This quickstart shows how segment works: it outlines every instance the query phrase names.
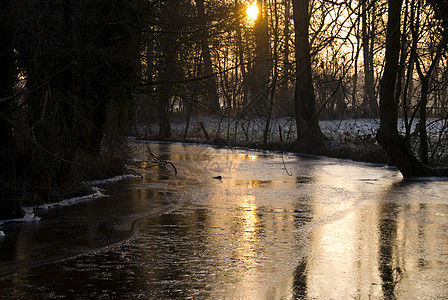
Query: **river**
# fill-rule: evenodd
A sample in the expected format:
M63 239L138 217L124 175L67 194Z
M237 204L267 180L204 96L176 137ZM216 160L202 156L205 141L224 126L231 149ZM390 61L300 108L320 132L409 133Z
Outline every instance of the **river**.
M404 180L397 169L328 158L305 157L243 149L227 149L196 145L161 143L132 143L135 165L147 168L135 170L145 176L98 184L106 196L72 205L38 210L40 221L4 224L0 229L6 234L0 240L0 299L318 299L448 299L448 182L436 179L421 181ZM153 166L149 150L159 158L171 162L177 171L168 163L164 168Z

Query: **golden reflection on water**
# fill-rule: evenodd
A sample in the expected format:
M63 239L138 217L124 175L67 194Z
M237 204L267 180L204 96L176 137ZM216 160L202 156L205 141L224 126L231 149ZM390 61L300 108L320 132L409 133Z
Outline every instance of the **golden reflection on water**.
M372 296L376 297L380 294L381 288L379 284L381 281L377 271L378 267L378 232L373 229L377 223L378 214L369 211L359 215L354 212L339 220L325 225L313 231L311 238L311 245L307 276L308 296L312 298L316 297L320 299L347 299L360 297L364 299Z
M245 287L250 291L257 288L257 275L259 270L260 226L259 218L256 212L257 208L255 196L251 195L238 195L233 202L236 205L230 210L223 210L218 213L211 214L209 219L210 225L210 231L209 236L211 239L208 244L211 251L217 254L220 258L220 264L225 265L217 274L217 281L222 282L235 281L234 283ZM222 193L217 193L212 201L220 202Z
M232 166L226 169L227 175L222 181L210 187L212 194L209 201L210 207L214 207L214 212L210 212L208 216L209 239L207 243L212 253L219 257L219 265L225 266L218 271L215 283L211 289L210 298L222 298L224 284L231 284L234 288L226 288L224 293L228 299L266 299L268 293L270 299L277 299L282 293L278 292L279 287L266 291L268 284L264 285L259 283L272 280L271 275L277 272L284 267L283 263L285 258L292 253L294 246L294 220L290 213L290 209L285 209L284 204L293 207L293 199L288 203L287 199L278 199L279 208L272 207L272 203L266 203L266 194L285 186L281 181L276 181L253 179L248 178L243 174L244 168L240 166L239 162L258 159L257 155L238 155L241 161L236 160L232 162ZM275 247L275 243L281 243L281 247ZM284 285L283 290L288 290L289 286Z
M447 272L448 268L448 206L444 198L448 191L447 183L406 183L392 171L345 163L296 161L297 169L290 167L295 177L287 177L281 169L283 165L280 159L265 159L261 156L215 150L199 155L189 150L188 155L182 152L169 156L188 163L176 162L181 171L190 169L186 180L169 180L156 174L150 178L142 180L135 189L130 189L120 203L126 200L126 213L131 215L160 208L165 212L167 207L174 207L173 213L159 213L157 218L143 213L138 225L141 235L140 243L131 244L131 262L139 265L140 277L149 295L156 290L163 295L161 284L170 289L185 289L186 294L198 287L210 299L446 299L448 288ZM26 260L32 253L26 251L32 242L33 232L21 232L17 239L14 253L17 261ZM181 191L188 191L190 199L185 204L176 206ZM204 166L209 157L215 157L216 161ZM212 179L217 175L222 175L222 180ZM92 224L92 236L97 227ZM164 294L164 299L175 294ZM17 280L23 280L19 273Z
M398 268L403 272L399 277L400 280L396 294L404 298L412 298L416 295L427 295L427 299L433 299L440 298L440 292L448 290L448 282L446 270L442 267L448 265L448 260L446 256L448 245L448 240L446 222L444 230L440 225L443 219L447 217L436 213L438 212L446 213L446 205L440 205L440 208L425 204L419 203L411 203L402 206L392 205L383 209L384 215L383 224L389 223L387 227L389 235L393 236L394 240L390 247L384 249L383 255L390 255L389 261L390 267L383 272L388 275ZM397 220L396 222L389 222L390 214L395 215ZM430 282L432 284L424 284Z
M258 155L250 154L240 154L238 156L240 161L241 160L247 159L251 160L256 160L258 159Z
M364 173L352 174L359 171L343 165L329 165L320 169L315 181L321 188L316 192L313 204L314 222L322 224L314 229L310 236L310 247L306 275L307 296L311 298L326 299L376 299L381 296L381 277L379 273L379 257L380 239L378 227L379 219L378 206L366 204L366 195L378 190L378 186L366 184L364 180L355 180L359 177L372 175Z
M396 297L402 299L412 299L424 297L428 299L435 299L447 294L448 282L445 271L448 261L443 255L448 247L447 229L442 228L447 221L441 219L436 212L440 212L442 217L447 210L446 204L438 205L430 202L440 200L440 192L435 192L432 200L420 197L421 187L414 183L408 184L395 181L378 179L373 180L368 168L357 170L332 165L322 169L314 181L322 186L314 195L313 203L314 223L318 225L311 233L309 254L305 272L306 296L313 299L387 299Z

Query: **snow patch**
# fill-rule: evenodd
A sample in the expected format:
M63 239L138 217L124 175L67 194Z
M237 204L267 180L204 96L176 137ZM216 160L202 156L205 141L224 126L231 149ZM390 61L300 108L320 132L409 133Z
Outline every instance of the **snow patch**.
M106 195L102 193L101 189L97 187L92 187L93 193L85 196L71 198L58 202L46 204L39 205L35 206L23 207L25 213L23 217L14 219L4 220L0 220L0 226L10 223L25 223L38 222L42 219L40 217L36 216L35 211L41 209L48 209L58 207L68 206L83 202L89 201L101 197L106 197Z
M136 177L133 175L119 175L121 176L116 176L112 178L99 180L89 181L85 182L89 185L94 185L106 183L115 182L125 179L130 178Z
M41 218L38 217L34 214L33 209L34 208L28 207L23 208L23 209L25 213L23 217L21 218L12 219L6 220L1 220L0 222L0 226L1 226L8 223L16 223L31 222L35 222L40 221Z
M10 223L40 222L41 218L35 215L35 211L42 209L49 209L59 207L63 207L85 202L102 197L107 197L99 187L92 186L92 194L84 196L67 199L57 202L39 205L35 206L23 207L24 213L24 217L20 218L4 220L0 220L0 226ZM135 177L134 175L123 175L107 179L85 182L90 185L119 181L126 178ZM0 230L0 237L5 236L4 232Z
M71 198L69 199L63 200L59 202L44 204L27 208L32 209L49 209L57 207L63 207L72 205L83 202L90 201L90 200L102 197L106 197L106 195L102 193L103 190L97 187L92 187L93 193L85 196Z

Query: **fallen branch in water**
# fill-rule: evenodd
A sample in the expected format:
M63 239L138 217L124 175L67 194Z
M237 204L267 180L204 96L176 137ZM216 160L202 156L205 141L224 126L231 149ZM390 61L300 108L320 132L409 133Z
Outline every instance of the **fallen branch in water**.
M288 176L292 176L292 173L289 173L285 163L283 153L281 155L283 166L283 168Z
M146 170L154 167L158 167L167 172L170 172L168 166L172 166L171 167L174 171L174 175L176 176L178 172L174 164L171 162L164 160L161 159L154 154L153 153L150 148L150 147L149 143L147 146L147 150L146 151L149 156L150 160L136 161L132 163L132 166L137 168ZM125 169L141 177L143 177L144 176L140 174L136 171L132 169L128 168Z
M143 178L144 176L133 169L131 169L126 166L125 168L125 172L126 171L133 174L133 175Z

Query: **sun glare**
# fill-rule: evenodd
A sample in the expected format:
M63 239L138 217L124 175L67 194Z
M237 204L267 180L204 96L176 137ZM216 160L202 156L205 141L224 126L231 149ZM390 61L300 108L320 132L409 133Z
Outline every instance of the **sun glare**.
M255 3L250 5L249 5L246 11L247 17L250 19L248 20L255 21L257 19L258 13L259 13L257 4Z

